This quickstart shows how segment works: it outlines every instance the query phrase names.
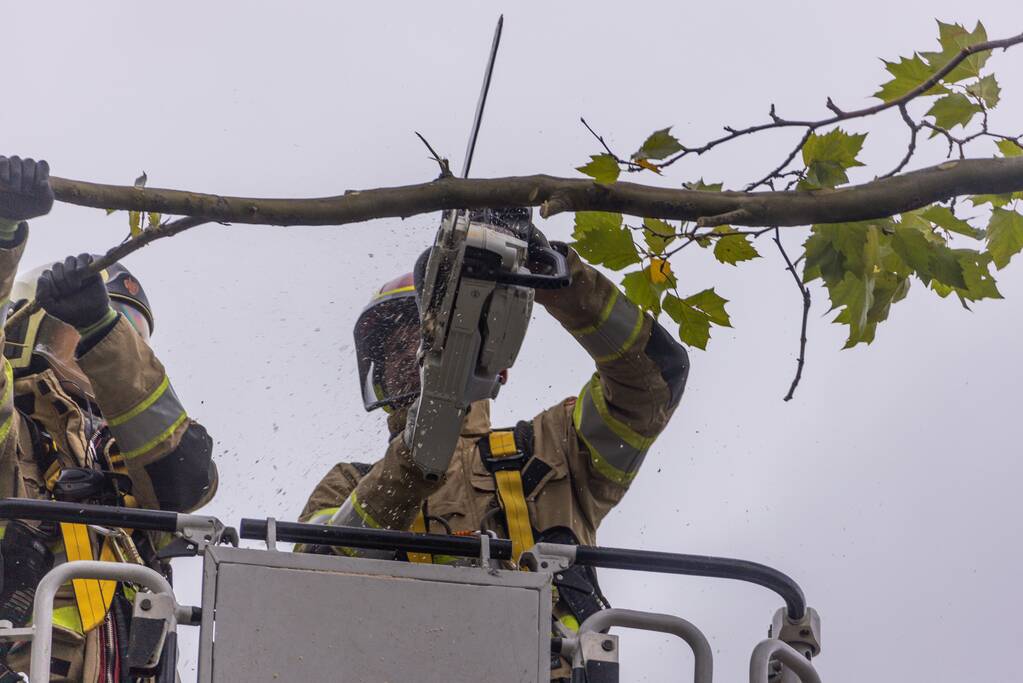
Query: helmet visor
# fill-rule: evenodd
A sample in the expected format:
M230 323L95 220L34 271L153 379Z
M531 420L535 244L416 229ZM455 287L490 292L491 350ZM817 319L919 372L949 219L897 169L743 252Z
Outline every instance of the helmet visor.
M124 301L119 299L111 299L110 305L116 311L122 314L129 322L142 339L148 344L150 340L150 330L148 321L146 317L139 309Z
M395 407L409 402L418 394L420 385L419 366L417 357L420 335L418 317L411 297L400 307L391 305L388 311L375 311L376 315L363 317L357 325L357 349L363 398L367 411L380 407Z

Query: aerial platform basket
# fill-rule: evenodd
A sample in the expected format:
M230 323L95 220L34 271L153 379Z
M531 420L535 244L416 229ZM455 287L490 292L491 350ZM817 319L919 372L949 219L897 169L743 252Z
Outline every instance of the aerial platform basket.
M731 559L633 550L540 543L522 556L527 572L498 569L497 562L511 557L511 541L485 536L449 536L247 519L240 521L241 538L264 541L264 548L238 548L239 535L213 517L78 504L10 499L0 501L0 519L89 524L99 530L125 528L173 533L175 553L203 558L202 605L180 606L166 578L144 566L120 563L79 561L57 565L44 577L35 595L33 625L18 629L0 621L0 640L31 640L31 683L48 682L52 636L53 599L58 588L73 578L104 578L136 585L129 652L134 668L156 672L157 681L175 681L178 627L199 626L198 683L281 683L285 681L396 682L486 681L490 683L540 683L548 681L552 652L573 661L573 683L610 683L619 681L619 641L608 629L620 627L670 633L685 641L694 653L695 670L676 679L707 683L712 680L712 651L706 638L695 626L677 616L613 609L598 611L573 632L564 629L552 636L551 606L554 577L574 564L735 579L755 583L775 591L786 603L774 616L770 637L755 646L750 661L750 682L820 683L810 659L820 651L819 619L791 578L765 565ZM449 555L475 559L475 566L458 567L279 551L278 541Z

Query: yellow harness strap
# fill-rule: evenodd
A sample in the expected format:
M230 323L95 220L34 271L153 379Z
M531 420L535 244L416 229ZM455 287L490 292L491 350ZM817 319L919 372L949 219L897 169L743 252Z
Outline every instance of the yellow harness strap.
M528 509L526 502L520 469L507 469L494 472L500 502L505 515L512 546L512 561L517 564L522 553L533 546L534 542ZM492 458L497 459L504 457L519 455L512 431L496 431L489 434L489 444Z
M74 579L72 583L79 612L81 616L82 630L86 633L102 624L112 601L117 585L115 581L91 579ZM61 522L60 524L67 560L72 561L94 559L92 547L88 529L85 525ZM113 562L118 561L108 543L104 543L99 560Z
M424 563L433 564L433 556L428 553L420 553L408 552L407 554L409 561L417 563ZM411 531L415 533L423 534L427 533L427 531L424 517L421 510L412 524Z

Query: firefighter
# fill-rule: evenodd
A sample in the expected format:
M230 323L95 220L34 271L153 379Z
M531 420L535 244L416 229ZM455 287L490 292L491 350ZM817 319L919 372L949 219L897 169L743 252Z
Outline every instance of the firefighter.
M0 497L27 497L189 512L205 504L215 493L218 472L211 459L212 441L204 428L189 418L149 345L154 320L145 293L133 275L118 264L98 274L88 274L90 255L74 256L15 281L15 273L29 233L27 220L47 214L54 200L46 162L0 156L0 296L13 311L34 297L43 309L4 332L4 370L0 384ZM75 524L48 525L15 520L5 523L0 548L3 574L0 583L0 618L22 627L29 619L35 585L56 562L84 559L145 563L169 576L169 563L157 556L158 537L116 529L98 530ZM52 681L85 682L130 681L126 665L127 635L131 607L123 587L113 582L80 580L62 588L55 603ZM0 683L18 681L28 665L29 643L0 644Z
M596 371L578 394L509 429L493 429L489 416L489 401L475 402L465 418L456 452L442 481L431 481L413 464L403 433L407 413L418 395L419 379L416 353L419 340L419 320L413 276L409 274L385 284L360 315L355 327L355 342L365 407L387 409L391 441L383 458L372 465L342 462L329 471L313 492L300 517L304 521L361 527L455 533L489 528L512 540L515 557L538 541L595 544L598 525L628 490L657 435L663 430L682 397L689 369L688 355L669 333L566 245L554 243L567 257L573 284L562 290L536 290L535 299L560 323L595 361ZM593 572L578 566L554 582L560 599L554 610L564 627L572 629L605 604ZM527 230L536 239L545 240L531 223L528 209L506 209L477 216L490 224ZM341 548L334 551L369 557L388 557L388 553ZM568 669L556 657L552 663L552 678L568 676ZM410 557L438 562L445 558ZM325 548L299 548L324 553Z

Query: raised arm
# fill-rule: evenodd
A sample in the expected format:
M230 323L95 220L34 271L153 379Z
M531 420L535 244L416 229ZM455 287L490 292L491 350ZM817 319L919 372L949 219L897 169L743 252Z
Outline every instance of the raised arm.
M586 482L597 481L602 490L607 482L624 489L631 483L655 439L665 427L681 398L689 371L689 360L686 351L649 315L644 313L604 276L581 260L575 251L560 245L565 251L573 278L571 286L562 290L537 290L536 298L573 336L596 362L596 372L584 386L573 407L572 424L580 442L584 463L569 462L573 469L587 468Z
M53 194L49 184L49 168L45 161L0 156L0 307L0 319L5 321L10 305L9 297L28 234L28 226L25 220L48 214L53 202ZM2 361L3 371L0 375L0 455L0 474L6 475L9 467L13 467L18 427L13 401L13 374L11 366L5 356ZM6 341L0 330L0 343ZM5 477L4 482L11 481L11 477Z
M133 484L133 494L143 507L183 511L191 511L205 504L215 493L218 472L212 461L212 440L202 426L190 418L175 392L162 364L128 319L111 308L107 289L100 275L88 273L91 256L84 254L56 264L40 276L37 287L37 299L48 314L75 327L81 336L76 352L77 361L89 380L99 407L116 445L112 455L122 458Z

